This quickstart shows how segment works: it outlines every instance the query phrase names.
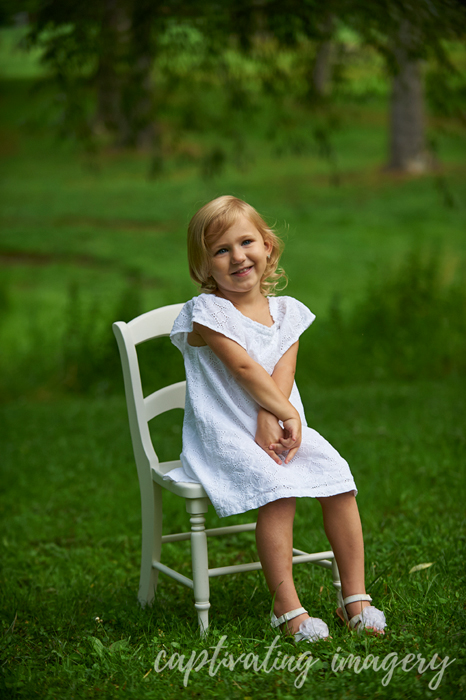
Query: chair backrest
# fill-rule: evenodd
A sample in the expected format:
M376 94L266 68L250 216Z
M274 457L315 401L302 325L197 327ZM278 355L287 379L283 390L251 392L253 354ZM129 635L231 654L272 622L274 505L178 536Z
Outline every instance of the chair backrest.
M186 381L179 382L163 388L144 398L136 346L143 342L170 334L174 322L184 304L175 304L150 311L137 317L128 323L120 322L113 323L113 330L116 337L120 353L133 449L140 479L150 475L150 467L157 469L159 461L152 444L148 424L151 419L164 412L176 408L184 409Z

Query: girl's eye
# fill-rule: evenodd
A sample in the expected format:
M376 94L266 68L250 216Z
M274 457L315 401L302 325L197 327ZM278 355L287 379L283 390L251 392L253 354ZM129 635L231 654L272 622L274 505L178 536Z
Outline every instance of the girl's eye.
M215 254L216 255L222 254L228 251L227 250L226 248L222 248L222 249L217 250Z
M252 243L252 240L248 239L244 241L243 241L242 245L248 245Z

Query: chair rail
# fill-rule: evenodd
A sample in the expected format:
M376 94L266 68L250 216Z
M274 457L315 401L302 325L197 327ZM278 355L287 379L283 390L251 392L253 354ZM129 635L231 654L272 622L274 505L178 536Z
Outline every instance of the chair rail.
M184 304L180 303L152 310L139 316L128 323L127 326L130 331L132 339L135 345L157 337L163 337L169 335L174 322ZM163 330L159 330L162 325Z

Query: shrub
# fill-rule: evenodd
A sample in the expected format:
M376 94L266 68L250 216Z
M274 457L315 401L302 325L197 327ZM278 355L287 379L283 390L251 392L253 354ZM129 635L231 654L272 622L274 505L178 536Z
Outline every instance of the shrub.
M370 279L362 298L349 313L343 314L337 298L331 306L328 316L303 337L298 367L300 383L312 381L325 385L365 382L375 380L397 380L438 379L466 374L466 289L460 280L445 280L443 265L439 255L411 252L398 268ZM141 286L139 278L132 278L112 307L86 302L79 288L72 286L69 291L61 346L53 347L47 336L47 329L35 325L19 354L10 348L4 359L3 385L0 391L5 397L45 390L47 394L61 392L97 395L122 392L123 382L117 345L111 327L115 320L128 321L144 311L140 293ZM184 378L182 356L171 344L167 337L138 346L144 388L149 391ZM8 289L2 288L0 302L4 309L4 321L10 311Z
M68 320L63 339L62 360L63 374L62 383L65 390L77 393L107 394L122 390L123 384L122 373L117 345L112 329L112 323L116 321L129 321L145 311L142 304L140 289L140 280L136 277L128 284L113 308L105 312L96 305L86 308L82 304L78 288L70 288L69 299ZM138 346L138 357L143 378L143 386L151 392L165 384L184 379L181 355L172 345L167 337Z
M438 254L424 255L418 251L412 251L398 268L381 275L372 277L367 286L365 295L345 318L337 301L332 305L329 316L320 329L316 325L316 334L313 340L315 351L310 350L316 380L325 383L349 382L392 378L406 380L437 378L466 373L466 290L459 280L446 281L443 272L444 267Z

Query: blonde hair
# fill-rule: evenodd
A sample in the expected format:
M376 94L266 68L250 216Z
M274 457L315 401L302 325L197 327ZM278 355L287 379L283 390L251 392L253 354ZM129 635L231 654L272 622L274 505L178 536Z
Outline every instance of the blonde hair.
M188 227L188 238L187 242L189 267L191 278L199 285L202 292L213 293L217 290L217 283L209 274L212 257L205 240L213 236L218 237L227 231L241 215L246 217L260 233L265 242L272 242L272 250L268 257L265 271L261 281L261 292L266 295L274 295L276 291L280 291L286 287L287 279L285 272L278 265L283 248L283 243L274 230L266 224L264 220L252 206L233 196L221 196L204 205L192 218ZM284 283L281 289L277 288L281 279Z

